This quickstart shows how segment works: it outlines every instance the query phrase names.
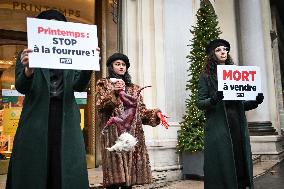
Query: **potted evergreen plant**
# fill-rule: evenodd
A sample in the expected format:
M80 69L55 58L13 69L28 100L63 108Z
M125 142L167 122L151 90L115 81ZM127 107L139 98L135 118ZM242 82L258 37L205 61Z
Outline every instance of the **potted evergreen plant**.
M196 104L197 100L199 76L203 69L205 61L206 56L205 49L209 41L218 38L221 32L218 24L217 17L211 4L203 0L201 3L196 15L197 19L196 26L193 26L193 30L189 31L192 33L193 37L190 44L191 48L189 55L187 56L189 65L188 73L189 79L186 85L186 90L190 91L189 95L185 102L186 104L186 111L182 121L180 122L181 128L179 131L178 136L177 151L182 154L183 166L183 173L184 177L197 178L201 178L204 176L203 169L203 162L204 158L203 154L204 144L204 132L205 116L203 111L199 110Z

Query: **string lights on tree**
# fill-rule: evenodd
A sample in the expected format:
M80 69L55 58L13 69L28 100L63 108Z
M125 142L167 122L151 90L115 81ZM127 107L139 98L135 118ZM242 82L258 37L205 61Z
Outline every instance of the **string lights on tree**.
M189 79L186 84L186 90L190 91L189 95L185 102L186 104L186 111L184 116L182 122L180 122L181 128L178 139L177 148L178 152L188 151L191 152L202 151L204 147L204 130L205 119L204 112L198 109L196 104L197 100L199 76L203 69L205 62L206 56L205 49L209 41L219 38L219 36L221 33L218 23L217 17L211 4L209 4L202 0L199 8L196 15L197 19L197 23L190 32L192 33L193 37L189 46L191 46L190 52L188 56L187 56L189 67L187 71L188 73Z

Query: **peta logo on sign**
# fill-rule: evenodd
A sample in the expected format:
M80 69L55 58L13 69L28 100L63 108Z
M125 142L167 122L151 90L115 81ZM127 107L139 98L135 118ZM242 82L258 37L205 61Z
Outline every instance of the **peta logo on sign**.
M244 97L244 93L237 93L237 97Z
M60 58L60 63L65 64L72 64L72 59L70 58Z

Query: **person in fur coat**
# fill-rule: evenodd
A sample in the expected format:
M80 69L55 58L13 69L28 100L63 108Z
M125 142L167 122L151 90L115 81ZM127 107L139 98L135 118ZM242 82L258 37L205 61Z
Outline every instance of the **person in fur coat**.
M128 73L128 69L130 66L129 60L127 56L121 53L115 53L107 59L108 77L101 79L97 82L97 90L96 103L99 125L99 130L104 130L104 134L101 137L102 168L103 170L103 184L107 189L130 188L134 185L148 184L152 182L152 177L148 153L146 148L144 132L141 124L155 126L160 124L162 115L160 109L147 109L140 94L138 101L137 110L130 129L127 133L135 137L138 141L133 150L124 152L109 151L107 148L114 146L119 136L119 133L116 125L112 125L105 127L109 119L112 117L121 115L124 111L124 107L119 95L119 91L124 90L128 95L135 96L142 87L132 83L130 74ZM114 77L118 80L114 83L111 81Z

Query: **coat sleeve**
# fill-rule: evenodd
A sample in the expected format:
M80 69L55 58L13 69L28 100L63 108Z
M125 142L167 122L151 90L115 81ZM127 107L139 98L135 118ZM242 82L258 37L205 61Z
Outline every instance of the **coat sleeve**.
M202 74L200 77L198 85L198 89L197 106L198 108L203 110L207 110L214 107L215 106L210 103L211 97L209 95L209 91L207 82L205 76Z
M18 54L16 62L15 75L15 87L19 93L26 94L30 91L32 84L34 75L30 76L32 77L27 78L24 72L25 68L25 66L21 63L20 56L22 52L22 51Z
M96 89L96 106L99 112L106 112L110 113L113 112L114 109L119 106L121 102L119 99L118 93L117 95L114 90L111 90L108 86L109 83L107 79L102 79L97 82Z
M243 102L244 106L244 110L247 111L254 109L258 107L258 103L254 100L250 100L252 101L245 101Z
M84 70L80 71L76 70L75 73L73 87L74 91L82 92L85 91L87 87L92 75L92 71L90 70Z
M157 115L158 112L162 112L161 111L160 109L147 109L146 106L143 101L143 97L141 96L140 95L139 102L139 111L142 122L142 124L146 125L155 126L159 125L160 123L160 119Z

